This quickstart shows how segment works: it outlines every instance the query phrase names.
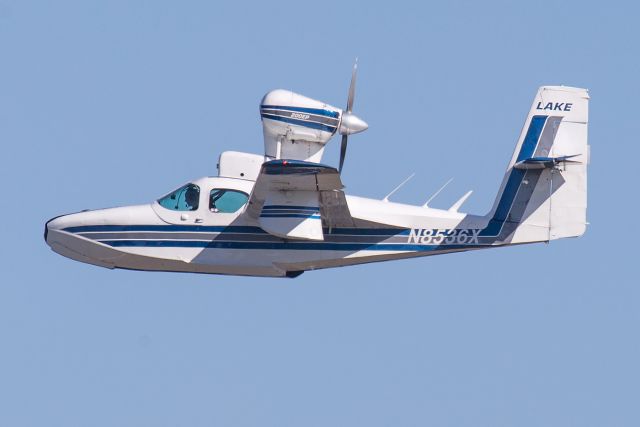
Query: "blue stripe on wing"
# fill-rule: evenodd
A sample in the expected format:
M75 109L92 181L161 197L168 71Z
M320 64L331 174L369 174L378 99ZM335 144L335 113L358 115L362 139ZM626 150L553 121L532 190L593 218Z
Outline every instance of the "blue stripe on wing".
M304 213L263 213L259 216L262 218L296 218L317 219L321 219L320 215L316 214Z
M263 211L266 210L295 210L308 211L312 211L316 212L319 211L319 207L311 206L306 206L284 205L266 205L264 206L263 207Z

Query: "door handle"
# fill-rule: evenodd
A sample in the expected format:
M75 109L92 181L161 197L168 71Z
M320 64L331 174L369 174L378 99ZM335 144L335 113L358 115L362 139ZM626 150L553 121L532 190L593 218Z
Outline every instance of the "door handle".
M203 219L201 218L196 218L195 221L195 223L202 223L203 221Z

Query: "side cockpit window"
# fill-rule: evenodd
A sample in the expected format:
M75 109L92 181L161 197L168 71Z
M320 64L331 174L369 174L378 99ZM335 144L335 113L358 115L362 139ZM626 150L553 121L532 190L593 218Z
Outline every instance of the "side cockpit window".
M200 190L199 186L192 184L188 184L165 196L158 200L158 203L162 206L167 209L179 211L194 211L198 209L199 204Z
M213 212L228 213L232 213L236 212L246 204L248 200L248 194L240 191L228 189L213 189L210 194L209 209Z

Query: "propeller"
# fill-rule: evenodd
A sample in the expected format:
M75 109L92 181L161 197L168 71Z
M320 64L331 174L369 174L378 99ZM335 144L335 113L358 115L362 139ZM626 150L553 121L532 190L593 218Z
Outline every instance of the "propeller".
M357 58L353 67L351 80L349 89L346 110L342 111L339 133L342 135L340 151L339 170L341 174L346 154L348 142L348 135L349 135L361 132L368 128L368 124L364 121L352 113L355 95L355 91L357 71Z

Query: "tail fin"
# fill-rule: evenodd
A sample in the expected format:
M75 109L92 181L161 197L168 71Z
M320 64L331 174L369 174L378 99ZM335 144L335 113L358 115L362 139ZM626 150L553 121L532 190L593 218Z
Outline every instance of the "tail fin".
M496 236L496 243L520 243L544 241L561 238L581 236L586 228L587 184L587 168L589 149L587 144L588 104L589 97L586 89L557 86L546 86L539 89L528 115L513 155L506 172L499 194L489 215L489 224L482 234L486 236Z

